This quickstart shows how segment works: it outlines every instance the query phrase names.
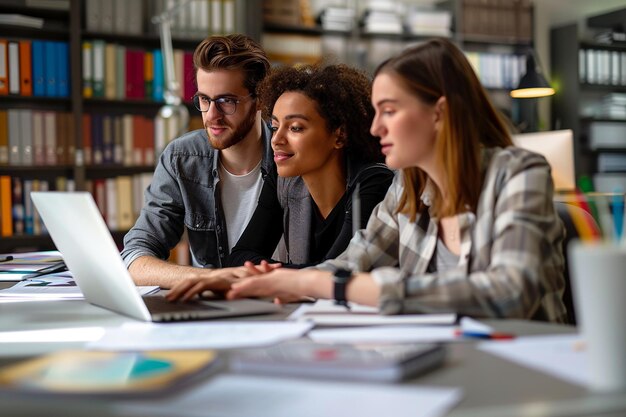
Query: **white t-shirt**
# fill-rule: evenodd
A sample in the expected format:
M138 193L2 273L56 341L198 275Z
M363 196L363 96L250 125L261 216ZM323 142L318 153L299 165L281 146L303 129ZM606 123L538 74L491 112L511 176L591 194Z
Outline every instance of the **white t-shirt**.
M232 174L225 169L221 163L219 164L220 172L220 188L222 204L226 223L229 246L229 252L234 247L248 224L256 208L263 184L261 172L261 160L256 167L248 173L243 175L236 175Z

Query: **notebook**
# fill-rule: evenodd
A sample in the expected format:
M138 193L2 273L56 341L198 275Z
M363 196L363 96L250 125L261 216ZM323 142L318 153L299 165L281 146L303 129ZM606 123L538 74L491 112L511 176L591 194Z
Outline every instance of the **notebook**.
M86 192L32 192L31 197L54 243L63 256L67 266L88 302L124 315L144 321L173 321L197 319L208 319L272 313L278 311L279 307L269 302L249 299L229 301L198 300L184 303L170 303L163 297L158 295L141 297L137 292L133 281L128 272L115 243L90 193Z

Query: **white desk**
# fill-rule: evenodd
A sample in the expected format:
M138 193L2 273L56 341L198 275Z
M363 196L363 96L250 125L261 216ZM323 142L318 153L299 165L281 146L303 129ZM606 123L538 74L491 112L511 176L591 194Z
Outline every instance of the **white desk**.
M475 349L472 343L459 343L451 346L449 358L443 368L406 383L432 386L463 387L463 400L449 415L453 417L531 416L626 416L626 394L602 395L590 393L583 388L576 386ZM0 330L30 330L62 327L115 326L132 319L126 318L80 301L18 303L0 304ZM40 399L36 401L0 396L0 415L7 416L19 415L74 416L88 415L92 417L120 415L112 401L69 402L65 400ZM513 332L519 335L562 333L570 333L576 331L574 327L514 320L508 321L492 320L487 322L497 330ZM16 360L16 355L26 356L56 349L81 347L82 343L21 344L9 347L0 345L0 364L5 364ZM292 308L287 308L284 314L256 317L263 320L284 318ZM274 414L266 403L255 417ZM210 404L207 404L207 415L211 415ZM179 415L185 415L185 410L181 408Z

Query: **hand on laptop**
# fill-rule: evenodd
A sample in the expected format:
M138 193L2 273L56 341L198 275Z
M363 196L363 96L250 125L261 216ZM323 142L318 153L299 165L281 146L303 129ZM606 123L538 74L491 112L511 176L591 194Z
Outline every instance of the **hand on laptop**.
M201 277L186 279L181 281L172 287L166 296L167 300L172 302L177 301L187 301L197 295L201 295L205 291L212 291L218 293L225 293L231 288L231 284L242 278L262 274L280 267L280 264L269 264L264 261L259 265L255 265L249 262L246 266L215 269Z
M324 287L326 283L330 287L332 284L332 276L330 273L313 269L302 270L284 269L274 269L270 272L234 282L227 294L227 298L231 299L251 297L273 297L275 303L282 304L297 301L302 301L303 297L311 296L309 288L314 287ZM326 280L320 279L326 276Z

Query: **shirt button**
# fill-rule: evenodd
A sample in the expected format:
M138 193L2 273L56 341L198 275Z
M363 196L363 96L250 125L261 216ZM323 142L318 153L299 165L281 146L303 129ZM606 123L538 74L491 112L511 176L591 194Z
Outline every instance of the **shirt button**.
M200 227L200 223L197 223L195 227L198 228Z

